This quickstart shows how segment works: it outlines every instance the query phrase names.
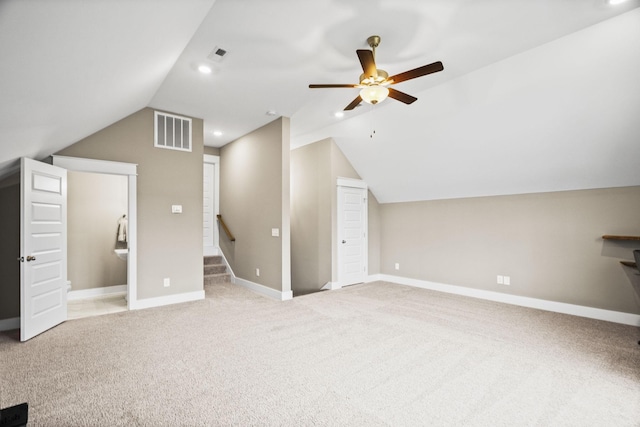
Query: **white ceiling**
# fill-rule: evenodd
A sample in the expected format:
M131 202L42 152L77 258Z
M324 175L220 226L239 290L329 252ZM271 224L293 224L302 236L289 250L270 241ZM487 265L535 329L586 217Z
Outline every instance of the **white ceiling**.
M273 120L266 111L290 117L294 147L332 136L381 202L390 202L628 185L640 185L639 150L640 126L633 122L640 112L640 92L636 78L640 68L640 0L631 0L614 8L604 0L355 0L270 0L110 0L0 0L0 177L16 165L20 156L42 158L146 106L205 119L205 145L221 146ZM390 99L375 107L360 106L339 120L332 115L357 96L357 89L308 89L308 83L356 83L361 70L354 50L366 47L366 38L376 33L383 38L376 56L378 67L394 74L439 60L444 63L445 71L396 85L398 89L420 98L410 107ZM219 63L206 58L216 46L228 51ZM215 70L209 76L198 73L197 66L206 62ZM223 131L223 137L214 137L213 130Z

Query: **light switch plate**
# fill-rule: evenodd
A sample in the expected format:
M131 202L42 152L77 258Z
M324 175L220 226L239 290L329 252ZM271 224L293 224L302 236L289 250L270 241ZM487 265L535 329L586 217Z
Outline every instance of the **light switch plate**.
M277 228L272 228L271 233L272 233L272 237L279 237L279 229Z
M181 214L182 212L182 205L172 205L172 213L175 214Z

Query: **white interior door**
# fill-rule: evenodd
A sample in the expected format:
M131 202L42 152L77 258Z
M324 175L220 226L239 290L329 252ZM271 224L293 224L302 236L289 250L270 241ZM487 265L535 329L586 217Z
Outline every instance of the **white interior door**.
M25 158L21 159L21 252L20 261L21 265L20 318L20 340L25 341L67 320L67 262L66 258L67 174L66 169Z
M219 157L215 156L205 155L203 170L203 252L205 256L218 254L218 230L216 216L218 212L218 199L217 195L219 186L218 182L219 174L218 168L219 164Z
M361 188L338 186L338 249L339 285L345 286L364 282L367 274L367 216L367 188Z

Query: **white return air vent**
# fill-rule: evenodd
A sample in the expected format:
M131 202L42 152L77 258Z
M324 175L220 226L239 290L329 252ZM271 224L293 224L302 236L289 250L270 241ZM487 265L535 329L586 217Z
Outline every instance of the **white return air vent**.
M156 111L154 117L155 126L154 137L154 143L155 147L184 151L192 151L192 120L188 118Z

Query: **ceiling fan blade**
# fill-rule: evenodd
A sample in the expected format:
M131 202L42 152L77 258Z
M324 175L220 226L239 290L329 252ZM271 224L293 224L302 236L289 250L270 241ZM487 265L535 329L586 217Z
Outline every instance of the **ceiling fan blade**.
M359 94L344 110L346 111L354 109L354 108L362 102L362 99Z
M396 90L392 88L388 88L389 92L388 96L406 104L410 104L416 101L418 99L417 98L400 91Z
M358 86L359 85L351 84L311 84L310 83L309 88L354 88Z
M356 50L357 54L364 72L365 77L377 77L377 70L372 50Z
M392 80L393 84L412 79L433 73L441 71L444 69L442 62L438 61L431 64L427 65L395 75L389 78L388 80Z

